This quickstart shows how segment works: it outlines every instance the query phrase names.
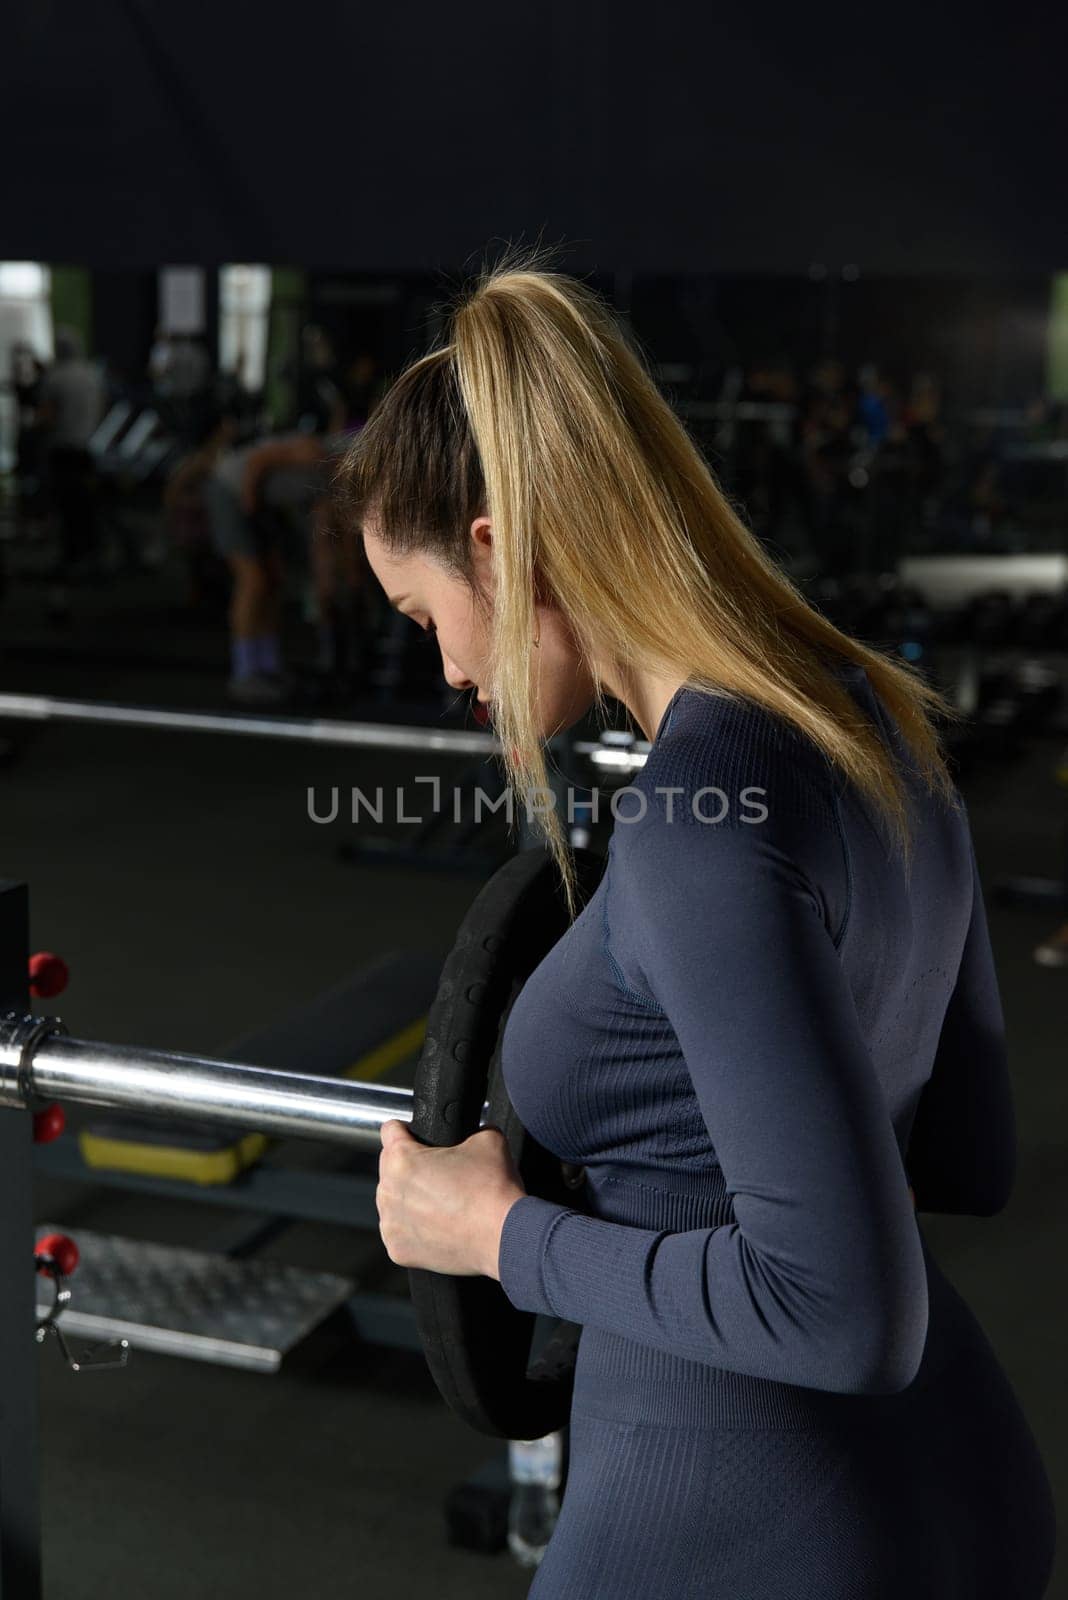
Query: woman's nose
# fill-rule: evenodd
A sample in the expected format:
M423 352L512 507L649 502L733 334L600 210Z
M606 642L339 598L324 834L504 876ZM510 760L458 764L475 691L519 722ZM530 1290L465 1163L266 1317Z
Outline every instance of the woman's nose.
M475 687L474 681L463 674L453 661L442 651L443 668L445 678L450 687L458 691L470 689Z

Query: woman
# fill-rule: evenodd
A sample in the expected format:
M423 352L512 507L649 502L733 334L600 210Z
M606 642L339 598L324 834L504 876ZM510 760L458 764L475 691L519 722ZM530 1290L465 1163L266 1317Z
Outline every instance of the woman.
M208 589L208 564L211 552L212 530L204 496L205 485L224 454L233 447L237 434L237 418L229 413L216 413L205 417L193 439L190 451L179 460L164 485L162 499L169 532L176 548L180 550L186 567L189 607L195 610L205 602Z
M226 691L230 698L244 703L275 704L287 698L292 685L283 663L280 627L286 577L285 534L289 516L311 519L311 550L327 544L317 507L329 481L328 466L348 442L346 435L319 436L298 433L259 440L222 454L206 477L202 491L215 549L231 569L232 584L229 611L231 672Z
M350 515L389 601L437 637L448 683L491 704L512 785L544 788L543 742L611 693L629 709L653 746L619 814L600 887L521 991L504 1032L502 1070L522 1122L557 1156L586 1167L589 1214L526 1194L498 1129L484 1129L453 1149L421 1147L399 1121L384 1124L377 1199L383 1243L397 1264L498 1278L513 1305L581 1323L567 1484L560 1518L530 1592L541 1600L1007 1600L1039 1600L1051 1569L1055 1527L1050 1489L1033 1436L981 1326L930 1256L913 1207L992 1216L1012 1190L1015 1132L1000 1003L966 813L946 769L930 717L949 710L918 674L841 633L809 606L746 529L606 308L585 286L524 260L491 270L454 310L448 342L411 366L386 394L341 467ZM547 811L545 835L567 879L560 817Z

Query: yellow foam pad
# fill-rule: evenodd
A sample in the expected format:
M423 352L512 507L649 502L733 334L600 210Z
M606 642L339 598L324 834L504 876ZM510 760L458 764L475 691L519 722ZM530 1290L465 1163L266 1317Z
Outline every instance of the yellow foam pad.
M225 1148L209 1151L186 1148L180 1144L150 1143L85 1129L79 1133L78 1142L86 1167L174 1179L206 1186L228 1184L262 1157L269 1144L268 1136L248 1132ZM358 1081L373 1081L420 1049L426 1034L427 1016L422 1016L346 1067L341 1076Z
M231 1146L214 1151L198 1151L174 1145L140 1143L101 1135L85 1128L78 1135L79 1146L85 1166L181 1180L205 1186L229 1184L244 1170L260 1159L269 1144L265 1135L250 1132L236 1140Z

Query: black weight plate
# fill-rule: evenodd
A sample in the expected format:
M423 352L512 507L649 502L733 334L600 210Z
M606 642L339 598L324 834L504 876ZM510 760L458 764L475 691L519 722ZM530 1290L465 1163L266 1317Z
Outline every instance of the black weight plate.
M560 1161L524 1129L508 1097L500 1071L499 1042L512 1005L527 978L569 926L558 870L546 848L521 850L487 881L470 907L443 968L415 1077L411 1133L435 1148L456 1145L480 1129L483 1107L488 1105L487 1121L503 1133L528 1193L582 1210L582 1191L569 1185ZM479 1432L506 1439L534 1439L563 1427L568 1421L580 1327L560 1321L530 1360L536 1315L515 1309L495 1279L409 1269L411 1297L427 1363L442 1396L458 1416ZM604 858L589 850L573 851L582 904L593 892L605 868Z

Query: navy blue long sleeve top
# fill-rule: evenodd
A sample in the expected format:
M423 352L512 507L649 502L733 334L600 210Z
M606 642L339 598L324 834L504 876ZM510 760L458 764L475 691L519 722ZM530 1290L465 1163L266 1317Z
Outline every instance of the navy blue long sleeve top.
M928 1333L927 1268L909 1184L921 1209L991 1214L1005 1204L1013 1178L1016 1139L1001 1007L966 809L932 796L918 779L900 735L861 668L843 667L842 680L896 755L915 815L911 874L866 801L801 734L754 703L681 686L665 711L645 765L619 802L605 873L593 897L521 989L502 1036L502 1073L521 1121L557 1157L586 1167L586 1202L575 1209L528 1194L511 1205L502 1232L497 1271L514 1306L576 1322L607 1351L602 1373L633 1371L632 1347L781 1384L854 1395L897 1393L914 1380Z

